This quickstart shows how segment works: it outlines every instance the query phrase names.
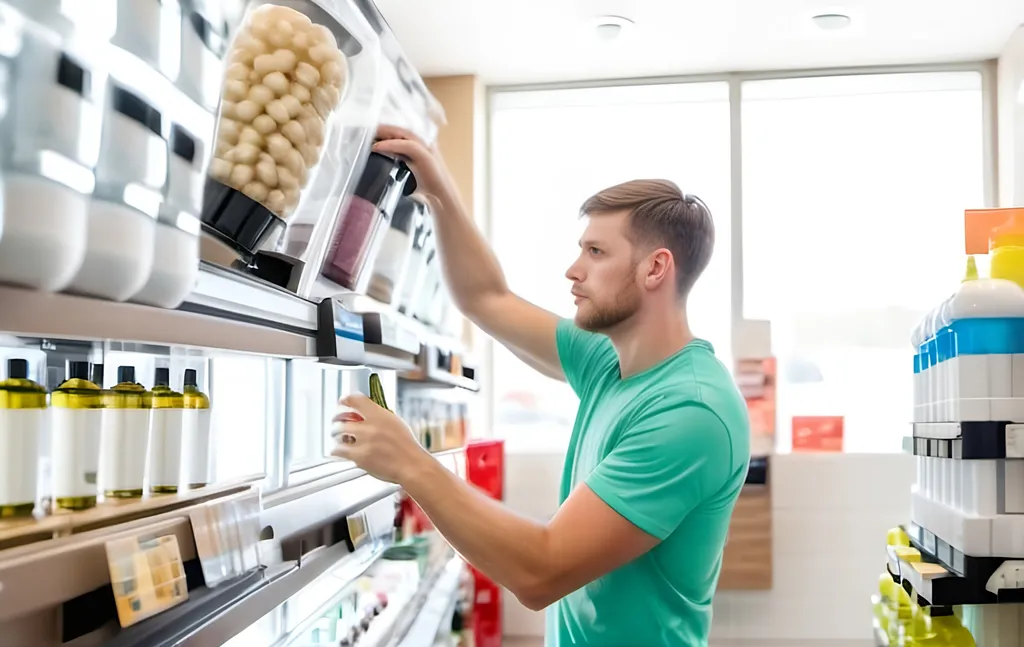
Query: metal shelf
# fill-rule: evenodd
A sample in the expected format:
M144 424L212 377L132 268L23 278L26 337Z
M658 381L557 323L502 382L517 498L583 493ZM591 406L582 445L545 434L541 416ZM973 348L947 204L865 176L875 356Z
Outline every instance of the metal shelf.
M16 336L89 341L116 341L166 347L172 346L242 352L286 358L315 356L314 338L303 334L232 319L182 310L168 310L149 306L114 302L65 294L52 294L0 285L0 331Z

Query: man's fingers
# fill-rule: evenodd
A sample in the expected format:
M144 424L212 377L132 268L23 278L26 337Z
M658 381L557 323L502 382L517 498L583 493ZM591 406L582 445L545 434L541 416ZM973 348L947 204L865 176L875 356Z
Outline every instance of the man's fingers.
M353 393L342 398L339 402L341 405L350 408L364 419L368 419L374 414L380 410L380 407L368 397L360 393Z
M414 162L422 160L424 156L429 155L429 151L421 144L414 141L403 139L387 139L375 143L372 149L376 152L391 155L396 155L404 157Z
M348 423L363 422L364 418L359 413L352 411L344 411L339 413L333 417L332 422L341 423Z
M408 140L423 144L423 143L417 135L408 129L393 125L383 124L377 127L376 137L378 140L395 139Z

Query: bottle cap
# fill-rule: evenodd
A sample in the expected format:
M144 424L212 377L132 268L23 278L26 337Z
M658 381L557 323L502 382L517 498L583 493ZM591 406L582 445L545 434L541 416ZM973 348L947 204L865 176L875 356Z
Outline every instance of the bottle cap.
M94 364L92 367L92 379L91 381L101 387L103 386L104 380L104 364Z
M28 375L28 362L24 359L17 358L8 360L8 379L27 379Z
M976 262L974 256L971 255L967 257L967 264L964 277L962 281L963 282L978 280L978 274Z
M197 371L194 369L186 369L184 373L184 386L189 387L193 387L197 386Z
M76 379L89 380L89 363L85 361L69 361L67 365L67 379Z
M169 386L169 368L165 367L158 367L155 371L154 386Z
M135 383L135 370L134 366L122 366L118 368L117 374L119 383Z

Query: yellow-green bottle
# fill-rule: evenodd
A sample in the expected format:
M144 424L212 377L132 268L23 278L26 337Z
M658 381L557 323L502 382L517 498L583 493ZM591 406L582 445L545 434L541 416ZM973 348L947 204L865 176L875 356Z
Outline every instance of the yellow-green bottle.
M183 427L184 431L183 450L185 480L191 489L201 488L208 484L210 479L210 437L211 421L210 400L206 394L199 390L197 382L197 373L195 369L186 369L184 375L183 397L184 401L184 414Z
M97 478L99 467L100 441L102 425L103 392L99 385L89 380L89 363L82 361L68 362L67 379L51 393L51 440L53 497L57 508L75 510L87 509L96 505L98 489Z
M169 388L169 369L162 367L156 369L153 389L145 394L151 411L150 423L149 480L149 491L156 494L177 493L181 480L184 395Z
M30 517L34 510L37 491L40 434L45 432L47 399L46 389L28 378L28 362L23 359L10 359L7 365L8 379L0 382L0 473L0 518L17 517Z
M114 498L140 498L143 493L148 454L150 410L147 406L145 387L135 382L135 371L133 366L120 366L118 370L118 383L109 391L107 407L104 411L101 439L100 478L105 497Z

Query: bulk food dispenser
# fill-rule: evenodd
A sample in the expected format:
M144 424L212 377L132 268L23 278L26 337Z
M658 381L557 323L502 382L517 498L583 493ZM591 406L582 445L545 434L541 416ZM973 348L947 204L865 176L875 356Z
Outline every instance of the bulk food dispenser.
M273 2L251 2L228 50L214 153L205 190L203 228L239 256L233 266L303 296L309 295L337 225L342 204L368 154L383 98L379 39L356 8L346 0Z

